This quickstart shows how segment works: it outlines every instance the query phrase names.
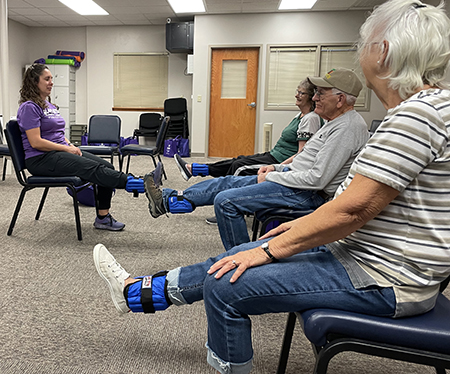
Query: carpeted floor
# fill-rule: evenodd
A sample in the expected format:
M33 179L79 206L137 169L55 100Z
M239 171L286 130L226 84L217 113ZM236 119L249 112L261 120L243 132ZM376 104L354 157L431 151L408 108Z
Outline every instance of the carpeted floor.
M1 271L3 283L0 293L0 374L92 374L97 373L126 374L184 374L215 373L206 363L206 320L202 302L190 306L174 307L154 315L119 315L113 307L106 286L96 272L92 259L92 249L98 243L104 243L132 275L151 274L162 269L169 269L203 260L223 251L217 228L206 224L204 219L213 215L213 207L198 208L193 214L154 218L148 214L146 197L134 198L126 191L117 191L113 201L112 215L118 220L126 223L125 231L116 233L95 230L92 225L95 215L94 208L81 207L83 241L77 241L71 199L63 189L52 189L39 221L33 219L42 190L35 190L28 192L12 236L7 236L6 232L21 189L13 174L0 182L0 203ZM253 374L275 373L283 334L286 314L252 317L255 355ZM434 373L430 368L348 353L339 356L330 364L329 373L349 374L402 373ZM312 373L314 358L308 343L298 327L295 334L287 372L292 374ZM186 182L182 179L172 159L163 158L168 176L165 186L182 190L199 179ZM142 175L153 168L150 158L134 157L130 169L136 175ZM199 162L205 159L190 159Z

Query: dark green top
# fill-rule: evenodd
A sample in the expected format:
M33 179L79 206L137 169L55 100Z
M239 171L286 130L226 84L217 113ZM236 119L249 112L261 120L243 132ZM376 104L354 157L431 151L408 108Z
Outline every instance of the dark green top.
M305 114L301 119L301 112L296 116L283 131L279 139L274 147L269 153L280 163L291 157L298 152L298 141L306 141L320 128L321 124L320 117L313 112Z

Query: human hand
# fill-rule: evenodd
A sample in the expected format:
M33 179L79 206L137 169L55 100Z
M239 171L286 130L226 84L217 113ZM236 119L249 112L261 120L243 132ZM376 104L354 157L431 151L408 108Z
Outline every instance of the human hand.
M276 236L291 229L294 224L295 220L287 222L286 222L276 227L265 234L258 239L261 240Z
M275 167L272 165L265 165L259 168L257 173L258 175L261 174L266 173L267 175L267 173L275 170Z
M249 268L258 266L266 264L271 262L271 259L269 258L261 247L257 247L246 251L240 252L234 255L223 258L211 266L207 273L210 274L217 272L214 277L217 279L219 279L225 274L230 271L236 269L230 280L231 283L233 283Z
M80 156L82 155L82 153L80 149L72 144L71 144L67 147L67 149L68 147L67 152L70 153Z

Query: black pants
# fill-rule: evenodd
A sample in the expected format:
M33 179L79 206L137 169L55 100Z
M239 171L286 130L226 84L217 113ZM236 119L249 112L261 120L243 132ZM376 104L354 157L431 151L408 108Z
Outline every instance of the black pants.
M271 164L279 164L279 162L268 152L258 154L246 156L239 156L235 158L229 159L210 164L207 164L209 169L209 175L216 177L224 176L229 175L234 175L237 169L243 166L255 165L262 164L266 165ZM257 168L244 170L238 175L257 175Z
M114 188L124 189L127 182L127 175L121 172L115 170L113 165L104 159L87 152L83 152L81 157L67 152L55 151L51 151L40 155L26 159L26 166L29 172L34 175L45 176L77 176L85 181L95 183L98 187L98 209L109 209L111 204L112 192Z

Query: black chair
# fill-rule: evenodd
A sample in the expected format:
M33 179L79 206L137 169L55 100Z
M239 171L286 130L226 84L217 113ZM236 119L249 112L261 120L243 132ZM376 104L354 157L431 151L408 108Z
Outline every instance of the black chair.
M445 374L446 369L450 369L450 301L440 292L434 309L424 314L416 316L396 319L373 316L330 309L313 309L302 312L289 314L284 336L277 374L285 374L294 328L298 317L306 337L312 344L316 359L314 374L325 374L330 360L340 352L350 351L435 367L436 374ZM441 292L446 288L450 278L441 284Z
M3 182L5 180L7 165L7 161L10 156L10 153L8 145L4 143L3 135L3 131L1 121L0 122L0 156L3 160L3 173L2 178Z
M69 188L72 194L78 240L82 240L81 224L77 196L77 190L75 187L80 186L84 183L80 178L75 176L59 177L33 176L27 176L25 162L25 155L19 126L16 120L11 120L6 126L5 134L10 149L12 161L15 169L15 173L19 182L23 187L12 218L7 234L9 236L11 235L20 211L26 192L36 188L45 188L34 220L39 220L48 192L51 187L64 187Z
M80 150L89 152L98 156L105 158L110 158L112 165L114 160L114 156L117 156L119 161L119 168L121 168L122 162L121 154L119 149L120 143L121 121L120 117L116 115L94 115L90 117L89 121L87 145L79 146Z
M183 138L187 139L189 135L188 122L188 117L187 102L185 98L170 98L165 100L164 105L164 116L169 116L171 120L170 127L167 134L167 137L175 137L179 135Z
M145 137L149 137L156 138L162 122L163 118L162 114L156 113L142 113L139 118L139 128L134 130L133 134L133 138Z
M372 136L375 132L379 126L381 124L382 120L372 120L371 125L369 129L370 136Z
M255 212L253 216L252 231L252 241L256 241L260 235L261 236L267 232L283 223L299 218L313 212L313 209L307 210L300 210L284 208L268 208ZM261 228L259 229L260 224Z
M143 145L131 144L124 146L120 149L123 158L127 157L127 164L125 173L128 174L129 170L130 159L132 155L145 156L151 156L155 168L157 164L156 158L162 163L161 157L159 156L163 153L164 147L164 141L166 137L169 126L170 128L171 117L164 117L161 123L160 129L157 135L156 142L155 146L147 146ZM167 178L164 168L163 167L163 174L166 180Z

